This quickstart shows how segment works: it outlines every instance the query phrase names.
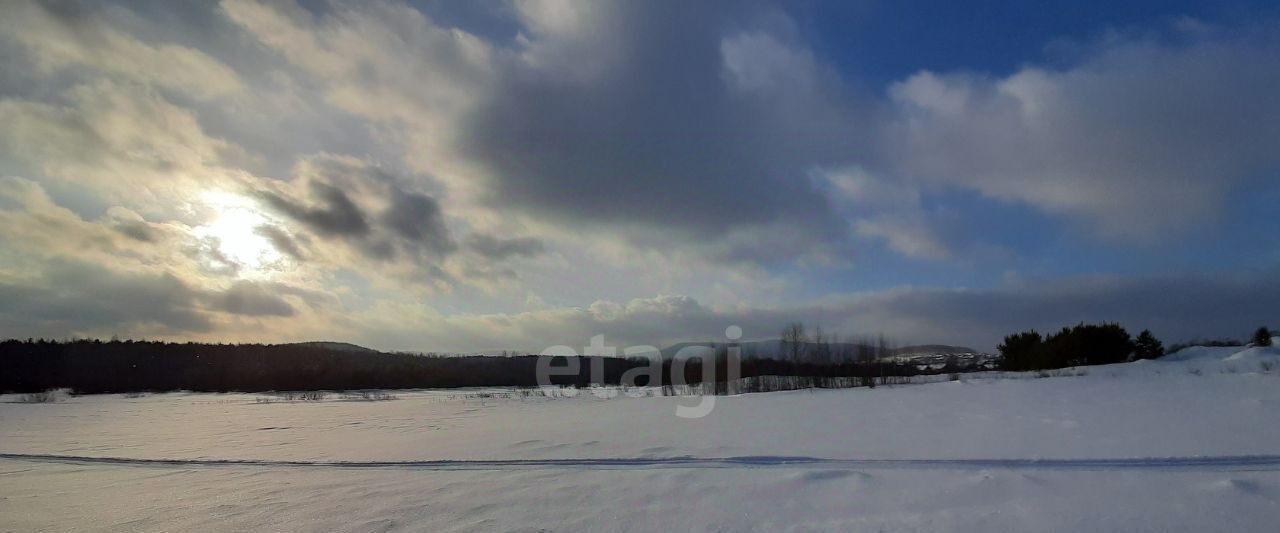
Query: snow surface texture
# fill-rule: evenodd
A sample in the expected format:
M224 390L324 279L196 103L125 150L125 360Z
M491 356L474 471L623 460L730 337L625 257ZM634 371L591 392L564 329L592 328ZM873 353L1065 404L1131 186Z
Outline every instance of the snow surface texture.
M74 397L48 404L0 403L0 530L342 530L657 531L662 530L1049 531L1275 531L1280 521L1280 349L1192 348L1160 360L1067 370L1039 380L1035 373L970 375L961 381L866 389L772 393L718 398L711 415L697 420L675 417L675 406L696 404L697 398L477 398L475 391L401 391L393 402L340 401L259 403L260 394L177 394Z

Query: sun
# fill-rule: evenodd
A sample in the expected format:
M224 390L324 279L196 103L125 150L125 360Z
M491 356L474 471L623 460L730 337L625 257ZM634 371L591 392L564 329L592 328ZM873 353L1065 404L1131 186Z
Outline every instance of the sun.
M275 221L259 209L253 201L243 196L221 192L208 192L201 195L201 201L215 213L211 221L193 229L192 234L198 238L207 241L218 253L220 262L233 262L237 268L247 275L262 274L281 263L284 258L271 242L260 230L263 226L275 225Z

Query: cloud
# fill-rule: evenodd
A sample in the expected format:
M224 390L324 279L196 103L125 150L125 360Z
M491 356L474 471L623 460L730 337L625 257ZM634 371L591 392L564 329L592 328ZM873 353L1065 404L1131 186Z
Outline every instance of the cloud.
M435 263L458 249L440 206L433 197L413 189L410 182L363 160L328 154L317 154L301 160L296 166L292 181L256 191L255 195L271 208L322 238L347 242L377 259L394 259L398 255L427 264Z
M233 0L223 5L232 20L327 87L330 102L387 128L406 148L405 161L446 186L454 216L476 220L498 216L523 219L545 237L583 229L673 256L697 254L729 264L758 263L771 267L792 258L847 246L851 237L881 239L904 256L932 260L954 259L954 246L937 229L956 222L916 205L908 213L842 212L808 177L814 169L860 166L902 189L915 191L971 190L996 200L1021 203L1070 219L1104 239L1158 239L1219 213L1228 194L1278 165L1272 121L1238 121L1228 117L1274 113L1265 94L1280 75L1274 27L1258 26L1235 32L1178 28L1142 35L1117 34L1081 48L1074 59L1057 67L1030 65L1000 78L977 72L921 72L889 87L885 96L859 93L811 51L785 13L757 7L733 14L708 5L671 11L662 4L522 2L514 10L520 30L514 42L488 41L401 6L342 7L318 13ZM356 43L353 34L398 35L395 47L380 37Z
M391 196L391 204L383 214L383 223L396 234L407 241L420 244L424 248L438 254L446 254L452 252L456 247L445 223L440 206L433 197L422 194L404 191L398 191Z
M937 228L939 224L937 214L923 207L920 191L908 183L872 173L858 165L826 169L817 169L810 174L827 192L835 204L843 208L855 233L864 238L884 240L891 249L907 257L931 260L946 260L954 255L954 243L948 242Z
M0 35L19 42L34 58L36 67L45 73L73 69L91 69L112 76L162 87L200 99L216 98L235 93L241 88L241 82L234 71L214 58L196 49L170 44L154 45L146 43L104 23L103 13L88 9L82 4L44 4L23 0L15 0L6 4L5 15L0 21Z
M120 233L132 239L146 243L156 243L161 237L162 232L153 226L136 213L123 207L116 206L109 209L107 214L111 227Z
M857 234L866 237L880 238L886 241L891 249L907 257L937 260L950 258L950 252L946 243L940 241L926 221L910 216L898 216L886 215L870 219L859 219L854 222L854 229Z
M0 280L0 298L6 302L0 313L4 318L0 335L8 337L48 336L55 338L78 334L101 334L132 332L177 334L210 331L214 325L197 307L197 293L175 276L168 274L119 273L77 262L58 261L46 263L38 277L19 280Z
M1008 333L1034 328L1044 333L1081 322L1116 321L1133 333L1148 328L1168 343L1206 337L1242 337L1257 326L1275 320L1269 301L1280 296L1280 282L1273 271L1250 274L1224 275L1175 275L1132 277L1103 276L1017 283L990 289L897 289L839 299L832 305L862 322L866 328L888 332L898 338L956 343L991 350Z
M678 19L657 4L604 5L586 9L574 4L554 10L528 8L523 15L535 31L524 44L522 61L505 65L491 95L460 120L457 151L484 169L489 184L481 199L489 205L518 210L571 227L589 224L629 237L636 246L714 246L734 233L760 230L758 246L770 246L768 227L794 227L790 240L817 245L843 236L825 198L813 190L805 176L806 168L836 155L833 147L846 141L852 125L841 122L851 114L831 100L840 97L840 87L822 75L805 55L764 33L750 33L762 46L778 50L778 69L798 76L791 87L814 86L813 91L783 91L750 83L745 73L735 74L737 52L745 39L722 12L681 8Z
M487 258L499 260L511 257L526 257L538 255L545 251L545 247L542 241L529 237L520 237L507 239L483 234L473 234L468 237L466 244L469 249Z
M361 326L374 333L362 341L397 347L423 346L433 339L435 349L463 351L514 348L535 352L552 345L583 346L593 335L603 335L611 345L665 345L688 340L723 341L724 328L734 324L742 328L747 339L776 338L784 324L799 320L845 338L883 334L898 344L945 343L992 351L1006 334L1033 328L1045 332L1082 322L1115 321L1135 333L1148 328L1168 344L1198 338L1241 337L1275 318L1271 303L1280 297L1280 276L1268 272L1227 277L1191 275L1132 278L1090 277L1014 284L988 289L902 288L830 296L818 301L785 307L709 306L683 295L662 295L619 303L603 300L579 308L544 308L515 314L458 314L445 316L417 307L387 307L385 313L403 318L403 323L369 318Z
M71 335L101 337L114 335L177 339L242 337L245 332L228 330L235 327L244 328L256 339L269 335L278 340L293 339L295 329L276 326L273 330L245 320L302 318L299 308L281 296L288 295L310 306L306 319L316 321L324 319L313 314L314 309L324 309L333 303L330 296L278 283L241 280L221 289L196 287L172 273L122 271L70 259L46 261L39 275L15 277L0 271L0 297L7 303L0 311L0 338L44 336L50 338L63 338Z
M278 226L268 224L259 226L255 230L256 233L268 239L272 246L277 250L296 260L301 260L305 258L304 254L297 238Z
M271 206L320 235L330 237L363 237L371 230L364 214L360 209L343 191L327 183L310 182L310 195L317 199L320 206L316 207L305 205L301 202L272 192L263 192L259 195Z
M248 316L276 316L289 317L295 314L294 308L286 301L270 291L262 285L251 281L239 280L223 292L212 295L212 304L217 308L229 313Z
M131 210L117 207L110 209L99 222L87 221L72 211L57 204L40 184L30 180L14 177L0 177L0 241L8 245L0 250L0 257L11 256L20 258L40 256L85 256L91 254L103 254L98 257L110 257L116 254L146 254L155 250L155 246L170 237L171 231L167 228L148 223Z
M673 11L658 4L521 2L515 7L523 30L512 47L486 42L457 28L444 28L420 13L384 3L361 9L341 7L315 15L295 7L275 8L235 0L223 4L230 19L326 86L330 102L397 132L408 149L406 161L444 183L460 217L476 210L527 217L562 231L584 226L629 239L635 247L721 249L754 232L758 248L786 228L788 246L812 246L842 239L848 233L804 175L807 166L837 156L853 132L844 89L801 45L703 6ZM776 260L781 256L738 249L712 256ZM744 60L745 54L766 51L775 60L761 68ZM792 77L789 83L767 86L749 81L784 74Z
M419 119L437 112L452 112L475 98L489 76L491 48L487 43L465 32L438 26L421 12L407 5L394 2L374 2L357 5L334 5L318 16L291 2L268 5L252 0L226 0L220 4L224 14L267 47L281 54L290 62L327 82L327 100L339 108L358 115L394 122Z
M884 129L885 156L891 163L883 170L926 185L968 188L997 199L1028 203L1048 213L1067 216L1104 238L1165 238L1220 211L1228 194L1243 184L1280 170L1280 128L1274 120L1244 120L1240 117L1280 117L1280 102L1270 95L1280 81L1280 41L1276 27L1263 25L1231 32L1174 30L1139 36L1117 35L1081 51L1077 60L1062 68L1027 66L1003 78L967 72L942 73L923 71L890 86L888 93L895 118Z
M62 93L67 104L55 104L17 98L0 98L0 121L7 125L0 133L0 148L5 148L9 161L29 161L47 181L65 188L88 189L104 207L124 204L144 214L178 215L178 209L195 191L232 187L245 179L245 172L220 165L223 155L237 151L233 144L205 135L193 111L173 104L145 86L99 80L89 84L75 86Z

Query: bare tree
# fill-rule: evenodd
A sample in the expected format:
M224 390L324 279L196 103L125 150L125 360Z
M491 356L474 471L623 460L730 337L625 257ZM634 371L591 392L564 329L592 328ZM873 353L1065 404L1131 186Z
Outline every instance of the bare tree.
M813 362L820 365L829 365L832 361L832 353L831 338L824 334L821 326L816 326L811 342L811 352L810 357Z
M793 322L785 327L782 332L781 337L780 347L782 354L795 364L799 364L804 356L806 351L805 346L808 340L806 334L805 329L803 324L799 322Z
M856 338L848 338L844 343L840 342L838 338L833 338L833 344L835 348L835 358L838 363L847 363L856 361Z

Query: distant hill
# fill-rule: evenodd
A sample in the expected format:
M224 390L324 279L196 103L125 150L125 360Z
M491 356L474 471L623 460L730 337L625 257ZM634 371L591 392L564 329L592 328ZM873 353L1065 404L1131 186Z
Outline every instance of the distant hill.
M877 353L876 345L865 343L833 343L830 348L834 354L862 354L864 358L868 355L884 358L896 357L901 358L924 356L961 354L974 354L979 352L969 347L939 344L912 345L886 348ZM785 351L779 338L756 341L747 341L739 343L744 358L781 358ZM688 342L678 343L661 349L661 354L664 359L669 359L686 347L700 347L708 351L714 347L729 344L725 342L707 342ZM806 343L806 351L811 352L816 345L812 343Z
M939 344L928 344L924 345L914 345L897 348L894 352L894 356L922 355L953 354L982 353L969 347Z
M874 354L881 358L913 358L919 356L930 356L960 354L973 354L979 352L969 347L939 344L910 345L901 347L887 347L878 354L874 345L866 343L835 343L830 345L834 354ZM780 358L783 353L782 343L778 338L768 340L739 342L744 357L773 358ZM364 353L382 353L376 350L350 343L326 341L310 341L287 344L284 346L292 346L316 348L339 352ZM706 341L677 343L660 350L664 359L669 359L686 347L699 347L709 350L716 346L727 344ZM519 352L493 350L464 354L486 356L514 355ZM813 350L815 343L806 343L806 350Z
M307 342L302 342L285 344L284 346L291 346L317 348L339 352L372 353L380 353L379 351L354 344L344 342L322 341L309 341Z

